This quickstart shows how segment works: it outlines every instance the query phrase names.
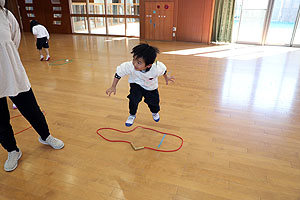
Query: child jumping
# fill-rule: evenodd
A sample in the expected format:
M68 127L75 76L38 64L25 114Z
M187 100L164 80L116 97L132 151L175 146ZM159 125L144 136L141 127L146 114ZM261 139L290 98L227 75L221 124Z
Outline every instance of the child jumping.
M144 101L148 106L151 112L152 112L152 116L155 122L158 122L160 119L159 113L160 109L159 103L158 80L158 76L164 76L167 86L169 81L173 81L176 79L172 76L168 76L166 66L161 62L155 60L159 51L156 47L149 46L148 44L141 44L133 47L131 54L133 54L133 61L126 62L117 67L117 68L112 85L109 89L106 90L106 94L110 96L112 93L116 94L116 87L121 77L129 75L128 81L130 84L130 93L127 97L129 100L129 112L130 114L125 124L127 127L131 126L134 122L139 103L144 96Z
M49 49L49 45L48 43L50 38L49 34L47 30L43 25L39 24L36 20L32 20L30 23L31 31L35 37L36 41L36 46L39 51L40 55L40 61L42 61L44 60L43 51L42 53L42 48L44 48L47 54L46 61L49 61L50 59Z

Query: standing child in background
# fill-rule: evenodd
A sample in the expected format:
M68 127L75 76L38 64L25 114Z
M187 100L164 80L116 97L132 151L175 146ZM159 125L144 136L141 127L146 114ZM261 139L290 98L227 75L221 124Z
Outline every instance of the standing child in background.
M112 93L116 94L116 87L121 77L129 75L128 81L130 84L130 93L127 97L129 100L129 112L130 114L125 124L127 127L131 126L134 122L139 102L143 99L141 98L144 97L144 101L148 106L152 114L154 121L158 122L160 119L159 113L160 109L159 103L158 80L158 76L164 76L167 86L169 81L174 81L175 79L172 75L170 78L167 74L167 70L165 65L157 60L155 63L155 60L159 51L156 47L149 46L148 44L141 44L136 46L132 49L133 61L126 62L117 67L116 73L111 87L106 90L106 94L110 96Z
M42 61L44 60L43 51L42 53L42 48L44 48L47 54L46 61L49 61L50 59L49 49L49 45L48 43L50 38L49 34L47 30L43 25L39 24L36 20L32 20L30 23L31 29L31 31L35 37L36 41L36 46L39 51L40 55L40 61Z

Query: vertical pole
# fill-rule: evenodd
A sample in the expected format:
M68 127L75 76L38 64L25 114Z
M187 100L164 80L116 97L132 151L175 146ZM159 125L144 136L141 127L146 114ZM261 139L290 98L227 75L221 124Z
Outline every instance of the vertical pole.
M127 4L127 0L124 0L124 8L125 22L125 36L127 36L127 6L126 8Z
M267 35L269 28L271 20L272 14L274 3L275 0L269 0L269 4L268 4L266 16L264 25L263 34L262 38L261 45L265 45L266 41Z
M105 19L106 31L106 35L108 35L109 34L108 27L107 11L107 0L104 0L105 15Z
M290 47L292 47L294 42L294 40L296 33L299 22L300 18L299 20L300 16L300 4L298 10L298 11L294 27L293 32L290 43Z
M239 22L237 34L236 42L238 42L239 36L240 27L242 18L243 11L242 13L243 7L243 0L242 2L240 14L240 17Z
M87 18L88 32L88 34L91 34L91 28L90 24L89 15L90 14L89 11L89 0L86 0L86 10L87 16L86 14Z

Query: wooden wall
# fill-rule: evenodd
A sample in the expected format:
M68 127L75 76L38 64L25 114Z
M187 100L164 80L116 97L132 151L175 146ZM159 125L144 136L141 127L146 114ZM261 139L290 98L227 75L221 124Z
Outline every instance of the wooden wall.
M21 18L22 16L23 30L29 33L30 29L30 21L33 20L37 20L38 22L46 27L50 33L72 33L71 26L70 16L69 1L67 0L60 0L60 4L53 4L52 5L51 0L33 1L33 4L25 4L25 0L18 0L18 4L20 8ZM31 6L35 9L32 11L28 11L24 8L27 6ZM53 15L56 14L62 14L62 18L54 18ZM61 11L55 11L54 12L53 7L61 7ZM61 21L61 25L57 25L53 24L53 21ZM36 16L34 17L29 17L28 18L27 13L32 13Z
M211 39L211 35L213 19L214 0L179 0L178 21L177 36L177 40L184 41L191 41L196 42L209 43Z
M212 27L213 22L214 4L214 0L145 0L145 2L174 2L175 7L174 14L174 27L177 27L176 35L172 40L183 41L187 41L205 43L210 43L211 39ZM141 39L145 39L145 8L144 1L140 1L141 29Z
M174 2L174 13L173 26L177 28L176 34L173 40L182 41L186 41L206 43L210 43L211 39L212 26L213 20L214 0L145 0L140 2L140 35L141 39L145 39L145 2ZM62 23L67 26L64 26L61 30L53 28L50 32L71 33L70 12L68 6L67 0L62 0L63 6L62 12L64 17L65 22ZM15 15L18 20L18 12L16 6L16 0L9 0L8 7ZM23 24L25 29L25 31L29 31L28 22L29 20L24 12L23 14L22 12L23 22L26 18L26 23ZM25 6L23 0L19 1L21 8ZM52 29L53 24L43 23L50 26L48 27ZM54 11L49 11L45 13L50 13L51 16ZM42 24L42 22L47 21L41 18L40 20ZM43 11L45 10L42 8L36 10ZM47 7L51 7L48 4Z

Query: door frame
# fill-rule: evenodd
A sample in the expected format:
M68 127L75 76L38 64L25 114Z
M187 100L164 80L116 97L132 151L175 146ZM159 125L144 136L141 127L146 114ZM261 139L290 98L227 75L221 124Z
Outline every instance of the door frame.
M300 26L299 24L300 18L299 20L300 16L300 4L298 10L298 11L295 23L293 32L292 37L290 42L290 46L293 47L300 47L300 44L295 44L297 45L292 44L294 43L294 41L296 34L298 26L298 25ZM299 30L300 32L300 27L299 28L298 32ZM299 32L298 34L300 34Z

